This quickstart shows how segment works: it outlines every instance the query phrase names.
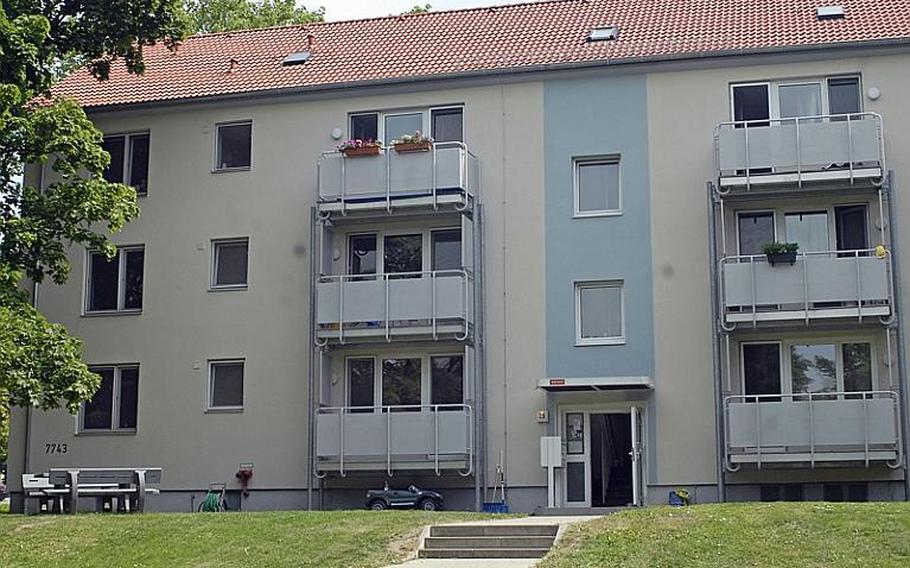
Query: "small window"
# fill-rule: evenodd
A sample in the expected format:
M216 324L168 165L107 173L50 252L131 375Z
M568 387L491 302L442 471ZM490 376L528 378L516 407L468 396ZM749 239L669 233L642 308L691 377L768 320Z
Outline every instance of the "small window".
M609 281L576 284L576 340L578 345L603 345L624 343L624 322L622 281Z
M390 410L394 411L419 411L421 403L421 372L422 360L418 358L391 358L382 360L382 405L396 407Z
M432 131L431 135L436 142L464 142L463 125L463 108L453 108L435 109L431 111L431 123Z
M349 240L348 269L348 274L355 275L372 275L377 273L377 234L361 234L359 235L350 235Z
M238 410L243 408L244 398L244 361L209 361L209 392L208 409L213 410Z
M464 357L460 355L453 355L449 356L434 356L430 358L431 378L431 402L435 405L452 405L440 408L440 410L461 410L460 405L464 404Z
M620 163L618 157L603 159L581 159L575 161L575 216L583 216L615 215L621 213L620 178Z
M859 77L838 77L828 79L828 94L829 112L834 115L849 114L853 114L862 112L862 97L860 91Z
M87 286L86 313L111 312L136 312L142 310L144 270L144 247L125 247L119 249L114 257L109 261L103 253L93 251L89 253L87 272L88 281Z
M437 271L462 270L462 252L461 229L447 229L445 230L435 230L431 232L432 254L432 270Z
M101 385L91 399L83 404L81 415L81 431L97 432L102 431L121 431L132 432L136 430L138 410L138 387L139 369L137 365L123 366L92 367L91 371L101 376Z
M104 179L111 182L124 183L133 187L139 195L146 195L148 190L149 149L150 137L149 133L140 133L105 137L102 148L110 154L111 160L103 175Z
M364 113L362 114L355 114L350 116L350 139L372 140L379 139L378 130L379 117L378 113Z
M248 238L213 241L212 249L213 253L212 288L226 288L231 289L246 288L248 276Z
M251 148L252 122L242 122L244 123L217 124L216 171L239 169L249 169L251 165Z

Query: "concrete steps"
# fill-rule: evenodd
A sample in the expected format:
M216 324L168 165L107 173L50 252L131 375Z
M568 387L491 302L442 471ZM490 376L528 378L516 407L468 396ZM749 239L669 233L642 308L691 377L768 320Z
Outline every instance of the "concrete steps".
M458 559L543 558L556 540L559 525L487 525L448 525L431 527L429 534L418 553L419 558Z

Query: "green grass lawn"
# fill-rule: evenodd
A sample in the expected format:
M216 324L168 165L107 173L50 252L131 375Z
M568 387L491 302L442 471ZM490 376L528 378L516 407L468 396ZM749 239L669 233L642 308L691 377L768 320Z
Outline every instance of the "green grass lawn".
M74 517L45 515L39 516L0 515L0 564L3 568L24 567L212 567L261 567L310 566L324 568L382 566L405 557L415 549L417 536L423 526L436 523L469 520L482 516L468 513L428 513L416 511L373 512L369 511L346 511L342 512L269 512L265 513L104 515L82 514Z
M657 507L624 512L569 529L566 536L539 568L586 567L745 567L804 568L827 567L910 567L910 503L831 504L827 503L776 503L707 505L684 508Z

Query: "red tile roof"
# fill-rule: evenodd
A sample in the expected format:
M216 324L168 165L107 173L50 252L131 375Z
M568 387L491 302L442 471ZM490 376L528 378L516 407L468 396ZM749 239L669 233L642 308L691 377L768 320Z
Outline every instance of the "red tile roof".
M537 66L605 62L619 63L636 60L860 42L910 39L910 0L559 0L484 8L434 12L424 14L272 28L195 36L184 41L175 53L158 44L145 50L147 72L142 76L128 75L122 65L115 65L109 81L99 83L84 71L78 71L56 85L53 93L74 98L87 107L94 107L187 99L284 89L324 88L348 83L396 81L424 77L529 69ZM619 25L619 39L592 43L585 41L593 26ZM817 20L815 8L831 4L844 6L845 19ZM303 64L283 67L282 60L290 53L309 49L313 56Z

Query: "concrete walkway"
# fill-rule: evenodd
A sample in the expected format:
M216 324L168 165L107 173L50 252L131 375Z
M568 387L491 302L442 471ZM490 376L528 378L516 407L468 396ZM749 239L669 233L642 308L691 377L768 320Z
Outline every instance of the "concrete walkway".
M536 559L423 559L415 558L387 568L482 568L486 567L495 568L527 568L535 566L540 560ZM590 521L600 517L596 516L534 516L516 518L483 520L458 523L444 523L459 525L558 525L562 528L575 523Z

